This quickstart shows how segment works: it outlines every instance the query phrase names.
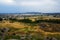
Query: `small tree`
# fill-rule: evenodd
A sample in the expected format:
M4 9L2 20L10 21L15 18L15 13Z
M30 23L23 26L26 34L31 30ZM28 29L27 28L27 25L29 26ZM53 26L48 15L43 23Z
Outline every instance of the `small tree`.
M2 21L3 20L0 16L0 21Z

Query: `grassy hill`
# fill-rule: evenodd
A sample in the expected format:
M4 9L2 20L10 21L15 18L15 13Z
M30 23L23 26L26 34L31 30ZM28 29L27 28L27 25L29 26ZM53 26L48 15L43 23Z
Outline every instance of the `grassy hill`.
M19 20L18 22L17 20L14 21L14 20L3 20L3 21L0 21L0 28L9 28L10 30L9 32L7 32L8 35L6 36L6 39L9 39L9 38L16 38L16 39L20 39L20 36L19 35L23 35L24 34L25 35L26 34L27 35L27 33L30 34L33 37L33 39L38 40L39 39L39 40L43 40L46 36L53 37L57 38L58 40L60 40L59 37L60 37L60 24L59 23L52 23L51 22L49 23L49 22L38 22L37 20L36 22L33 22L29 20L25 20L25 21L24 20ZM26 21L28 21L26 22ZM19 29L17 30L17 29ZM29 22L30 21L30 22ZM9 37L8 36L9 36ZM18 37L17 37L18 36Z

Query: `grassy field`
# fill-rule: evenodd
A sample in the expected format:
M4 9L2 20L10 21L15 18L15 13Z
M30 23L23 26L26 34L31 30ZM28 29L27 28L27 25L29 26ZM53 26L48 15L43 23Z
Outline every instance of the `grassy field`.
M59 21L60 22L59 19L58 21L57 24L55 21L57 20L53 21L55 20L51 21L53 20L49 21L51 20L42 20L32 21L28 19L17 20L15 19L9 19L11 20L6 20L0 21L0 34L1 36L0 37L1 39L5 40L12 39L10 40L14 39L23 40L21 38L22 36L24 40L44 40L47 36L50 37L54 37L58 40L60 40L60 23L59 23L58 23ZM4 29L2 28L6 28L10 29L6 32L7 31L2 31L2 33L1 33L1 29ZM2 37L2 35L3 35L3 36ZM4 38L5 39L3 39L3 38Z

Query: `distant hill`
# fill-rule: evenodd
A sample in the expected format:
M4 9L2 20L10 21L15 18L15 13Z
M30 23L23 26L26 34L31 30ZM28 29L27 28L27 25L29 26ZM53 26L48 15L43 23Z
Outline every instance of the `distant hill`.
M14 16L19 16L19 17L23 15L24 16L39 16L37 15L42 16L50 16L50 15L54 16L58 16L59 18L60 14L60 13L47 13L35 12L27 12L25 13L0 13L0 17L5 17L12 16L16 17Z
M33 15L60 15L60 13L47 13L35 12L28 12L24 13L0 13L0 15L6 15L4 14L8 15L6 14L13 14L11 15L17 14L23 15L22 14L28 15L26 14Z

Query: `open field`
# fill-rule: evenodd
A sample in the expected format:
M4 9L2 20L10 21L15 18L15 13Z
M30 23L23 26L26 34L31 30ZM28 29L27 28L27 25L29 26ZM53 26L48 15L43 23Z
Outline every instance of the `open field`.
M33 23L31 24L32 23L18 22L18 21L14 21L13 23L12 21L6 21L6 20L3 21L2 22L0 22L0 28L12 28L12 30L10 29L11 31L6 33L9 34L10 36L8 39L10 39L10 37L12 38L15 38L15 37L12 37L12 36L15 33L16 37L18 36L18 39L21 39L19 38L20 36L19 35L22 34L22 35L26 35L26 33L32 34L31 35L36 37L37 36L36 40L38 39L43 40L46 36L53 36L57 38L57 36L54 36L54 35L60 35L60 24L56 24L56 23L53 24L54 23L42 22L42 23L35 23L35 24ZM40 35L40 37L38 38L38 35ZM17 31L16 29L18 29ZM16 28L14 29L14 28ZM34 24L34 25L33 24ZM36 35L36 36L35 36ZM41 37L42 37L42 38ZM17 39L17 38L16 38ZM34 38L33 39L34 39Z
M3 40L45 40L46 37L50 37L55 38L58 40L60 40L60 18L55 17L51 16L32 16L26 17L28 16L21 17L17 16L19 17L15 16L17 17L13 16L13 17L8 16L7 18L7 16L4 18L5 17L1 18L0 19L0 39Z

